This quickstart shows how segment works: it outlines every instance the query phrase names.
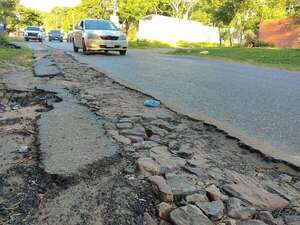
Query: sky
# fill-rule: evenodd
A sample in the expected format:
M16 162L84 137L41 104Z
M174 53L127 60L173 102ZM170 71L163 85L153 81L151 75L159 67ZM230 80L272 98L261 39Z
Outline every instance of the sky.
M75 6L80 3L80 0L21 0L20 2L25 6L31 8L43 11L50 11L53 7L60 6L70 7Z

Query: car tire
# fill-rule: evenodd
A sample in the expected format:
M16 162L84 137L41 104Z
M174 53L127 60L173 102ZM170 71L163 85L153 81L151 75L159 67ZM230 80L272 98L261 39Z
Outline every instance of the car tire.
M43 42L43 40L41 39L39 39L39 42Z
M28 42L30 40L27 38L25 38L25 41Z
M85 55L89 55L89 53L86 47L84 39L82 41L82 47L84 56Z
M119 51L120 55L126 55L127 51L126 50L123 50Z
M75 43L73 39L73 49L75 53L76 51L76 54L79 50L79 48L75 46Z

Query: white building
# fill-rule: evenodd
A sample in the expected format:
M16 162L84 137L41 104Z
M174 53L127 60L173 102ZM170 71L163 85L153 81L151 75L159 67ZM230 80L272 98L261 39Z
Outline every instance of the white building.
M172 42L184 41L189 42L202 42L219 43L219 30L215 27L206 26L201 23L193 21L180 19L176 18L157 15L149 15L140 20L139 25L138 33L137 35L138 39L155 40L159 41Z

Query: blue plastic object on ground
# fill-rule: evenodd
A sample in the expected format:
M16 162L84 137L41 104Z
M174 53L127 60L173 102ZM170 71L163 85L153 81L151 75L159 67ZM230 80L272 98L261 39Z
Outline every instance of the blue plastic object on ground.
M160 104L160 102L155 100L146 100L144 103L145 106L150 107L158 107Z

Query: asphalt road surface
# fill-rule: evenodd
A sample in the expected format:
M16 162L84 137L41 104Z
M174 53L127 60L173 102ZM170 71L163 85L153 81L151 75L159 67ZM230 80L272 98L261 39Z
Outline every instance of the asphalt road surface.
M283 154L300 159L300 72L291 72L236 63L229 63L202 58L185 56L175 56L140 50L130 50L127 56L119 56L119 54L100 54L85 56L81 53L75 53L79 59L103 70L108 71L116 77L124 80L144 90L159 99L170 104L197 114L205 115L218 121L224 122L247 136L264 143L269 143ZM46 44L54 48L72 51L72 45L67 43L52 42Z

